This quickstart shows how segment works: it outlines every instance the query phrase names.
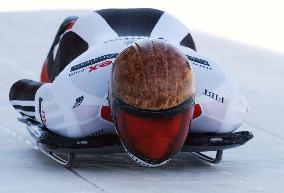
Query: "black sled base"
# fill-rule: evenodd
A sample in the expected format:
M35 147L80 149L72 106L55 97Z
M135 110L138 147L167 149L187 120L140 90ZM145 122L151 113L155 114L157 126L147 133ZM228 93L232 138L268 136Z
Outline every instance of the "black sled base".
M39 125L36 125L26 121L27 129L31 135L36 141L39 149L46 155L66 167L71 167L75 161L76 154L102 154L123 153L125 152L117 135L88 136L83 138L68 138L57 135ZM181 151L184 152L190 152L198 158L208 163L213 164L219 163L222 160L223 150L236 147L244 144L248 141L253 138L253 133L246 131L223 134L211 134L213 133L197 134L191 133L187 139ZM217 155L213 158L208 156L203 153L208 151L215 151Z
M185 144L182 149L183 152L190 152L194 155L199 159L203 161L208 163L213 164L219 163L222 159L223 154L223 150L229 149L232 148L237 147L244 144L248 141L253 138L253 134L251 132L247 131L239 131L241 132L227 133L223 134L209 133L203 133L205 134L197 133L191 133L186 140ZM212 151L216 152L216 154L214 158L211 157L201 152L209 152L207 151Z

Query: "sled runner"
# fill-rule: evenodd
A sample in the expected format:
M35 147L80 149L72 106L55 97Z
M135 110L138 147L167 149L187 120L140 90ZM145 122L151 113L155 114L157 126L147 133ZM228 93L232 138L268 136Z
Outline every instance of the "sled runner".
M84 138L66 138L53 133L37 124L21 119L19 121L26 123L28 131L35 140L40 151L60 164L68 168L72 167L77 154L102 154L123 153L125 152L117 135L88 136ZM253 134L247 130L238 132L223 134L209 134L211 133L203 134L191 133L188 137L181 151L184 152L190 152L199 159L207 163L212 164L218 163L222 160L223 150L240 146L244 144L248 141L253 138ZM202 152L215 151L217 156L213 157L207 156Z

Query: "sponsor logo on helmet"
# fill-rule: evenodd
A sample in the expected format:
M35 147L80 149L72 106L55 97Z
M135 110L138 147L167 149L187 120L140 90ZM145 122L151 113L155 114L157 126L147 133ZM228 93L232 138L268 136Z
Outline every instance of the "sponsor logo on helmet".
M137 163L145 167L149 167L151 168L161 166L168 162L169 161L171 160L169 159L164 161L160 163L154 164L146 162L140 159L128 151L128 150L122 142L121 142L124 149L131 159L135 161Z
M193 64L200 67L210 70L214 70L213 69L210 65L208 61L206 61L206 60L191 56L187 55L186 55L188 60L192 61Z

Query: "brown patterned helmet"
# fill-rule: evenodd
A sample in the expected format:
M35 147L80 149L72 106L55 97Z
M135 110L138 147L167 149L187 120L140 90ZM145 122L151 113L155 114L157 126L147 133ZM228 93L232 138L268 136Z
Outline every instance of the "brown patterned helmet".
M194 79L193 73L188 61L182 52L164 40L144 39L133 43L120 53L113 65L111 79L109 89L109 102L111 107L112 117L116 127L117 132L123 145L130 156L139 163L146 166L157 166L166 162L175 154L180 150L184 143L191 123L194 109L194 98L195 94Z

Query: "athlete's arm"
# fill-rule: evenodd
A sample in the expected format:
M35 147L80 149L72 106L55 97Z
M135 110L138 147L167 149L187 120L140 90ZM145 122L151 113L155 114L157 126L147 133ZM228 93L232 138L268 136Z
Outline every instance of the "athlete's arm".
M193 120L192 124L191 131L196 132L209 132L224 133L231 132L237 129L244 122L248 107L245 97L240 88L238 84L224 68L220 65L203 56L198 53L183 47L182 48L188 59L194 71L196 87L196 99L201 108L202 115Z

